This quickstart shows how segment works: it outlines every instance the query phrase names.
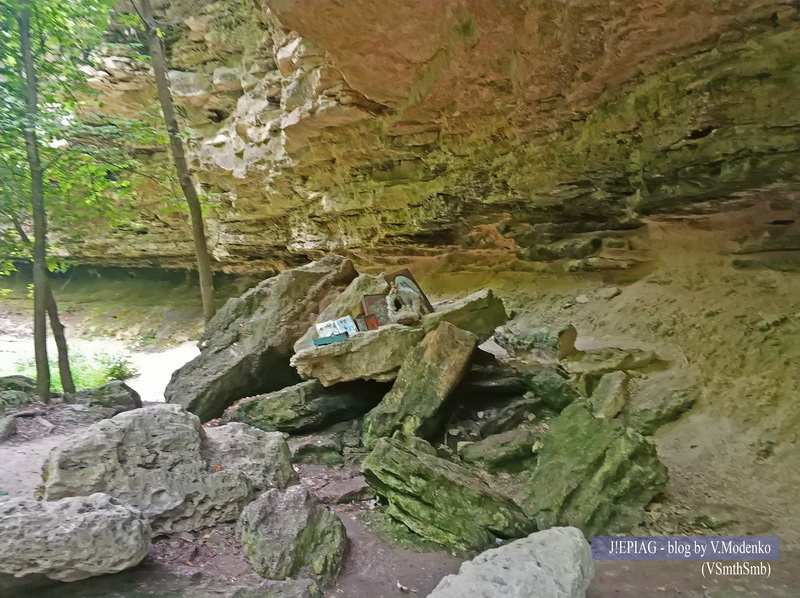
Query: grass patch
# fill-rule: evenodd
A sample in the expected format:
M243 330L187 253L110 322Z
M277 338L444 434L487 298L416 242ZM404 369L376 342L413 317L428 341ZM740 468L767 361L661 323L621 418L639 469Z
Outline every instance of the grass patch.
M75 386L77 391L98 387L113 380L124 380L134 377L138 373L131 363L129 355L122 353L109 353L103 352L90 355L72 351L70 355L70 365ZM57 357L49 357L49 365L52 390L56 392L63 392L63 387L59 372ZM29 357L17 362L17 373L32 378L36 379L36 369L34 357Z

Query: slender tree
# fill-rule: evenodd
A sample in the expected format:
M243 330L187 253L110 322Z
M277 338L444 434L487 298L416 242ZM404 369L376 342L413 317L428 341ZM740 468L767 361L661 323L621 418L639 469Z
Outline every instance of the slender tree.
M134 4L145 30L159 99L168 133L172 153L180 185L188 205L189 209L197 263L204 317L208 322L215 313L213 279L207 243L201 203L193 183L180 134L180 130L168 81L165 56L159 29L155 19L150 0L135 0Z
M49 143L65 129L64 118L77 103L73 94L85 77L80 69L92 33L101 32L110 7L110 0L82 0L66 3L55 0L4 0L0 5L0 214L12 223L23 248L10 250L11 255L32 256L34 281L34 340L38 396L47 403L50 397L50 374L47 353L47 321L48 315L56 342L62 388L72 394L75 388L70 369L66 339L50 284L47 251L48 211L46 204L47 191L66 191L65 197L97 186L81 179L99 170L89 152L72 153L73 163L60 165ZM32 223L33 239L28 238L22 219ZM80 204L91 205L93 199L88 194ZM74 211L72 206L61 206L64 215ZM4 246L10 242L8 232L4 231Z
M23 127L23 132L30 175L30 196L34 227L33 257L34 305L34 335L35 359L37 374L37 394L42 401L49 402L50 394L50 376L47 352L47 304L48 272L46 260L46 250L47 220L44 202L44 193L43 172L40 159L36 128L36 119L38 111L38 93L36 73L31 43L30 12L30 0L23 0L16 16L19 29L20 48L23 61L26 92L27 117Z

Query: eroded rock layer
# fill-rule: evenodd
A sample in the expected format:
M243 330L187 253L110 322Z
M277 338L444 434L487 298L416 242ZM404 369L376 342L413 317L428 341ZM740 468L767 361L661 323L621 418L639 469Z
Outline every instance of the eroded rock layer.
M446 0L437 2L359 0L303 2L278 0L204 2L201 9L185 0L164 3L174 98L183 105L193 167L211 203L208 222L216 268L240 271L297 263L331 250L387 261L457 251L476 252L503 268L525 268L529 262L563 261L570 269L629 268L645 260L636 231L646 216L738 208L760 201L758 191L780 185L752 237L740 239L743 253L765 250L760 234L769 229L770 250L796 252L796 232L774 224L793 220L798 208L794 195L800 171L800 44L800 16L795 3L779 0L744 2L583 2ZM71 251L83 260L109 264L189 266L193 252L183 215L163 214L157 188L140 189L141 225L89 238ZM131 115L154 102L152 84L145 67L125 58L125 45L110 45L92 77L108 111Z

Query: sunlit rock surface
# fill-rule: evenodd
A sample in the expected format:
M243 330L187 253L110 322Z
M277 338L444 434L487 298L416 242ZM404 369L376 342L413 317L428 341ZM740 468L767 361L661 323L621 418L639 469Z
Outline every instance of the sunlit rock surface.
M467 252L471 262L480 257L503 269L525 269L555 263L558 270L627 269L648 261L642 220L654 216L734 210L763 202L766 211L753 221L752 233L740 239L741 263L796 264L797 230L783 223L785 212L798 210L794 196L800 171L800 94L796 93L800 72L800 14L791 3L775 0L748 2L487 2L467 0L314 2L218 0L201 7L179 0L161 3L170 26L167 32L173 92L184 111L192 166L211 203L207 221L216 269L243 271L295 264L330 250L383 260ZM91 236L71 251L84 260L111 264L187 266L194 262L184 214L162 212L161 189L145 184L138 202L145 215L140 225ZM91 76L108 111L131 116L155 101L148 68L130 59L123 44L109 46ZM776 246L789 255L762 256ZM156 148L154 159L167 158L164 148ZM772 203L757 192L770 188Z

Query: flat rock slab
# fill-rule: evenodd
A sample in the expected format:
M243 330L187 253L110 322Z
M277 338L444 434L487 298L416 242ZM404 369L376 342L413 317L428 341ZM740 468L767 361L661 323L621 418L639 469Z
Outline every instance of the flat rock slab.
M318 379L325 387L344 382L362 379L384 382L394 380L402 363L412 348L421 342L425 334L422 329L395 324L382 327L376 330L357 333L346 341L302 349L292 357L291 363L303 379Z
M294 343L304 334L320 309L357 276L351 261L339 256L328 256L319 261L280 274L264 281L238 298L229 300L208 324L200 343L201 354L175 372L165 391L166 402L179 404L205 421L220 416L226 407L241 398L274 391L299 381L296 373L289 365Z
M458 574L445 577L427 598L584 598L594 575L594 566L589 545L580 530L572 527L562 527L534 533L525 538L482 553L473 559L462 564Z
M352 478L344 480L335 480L318 489L313 491L318 500L324 504L339 504L369 500L375 496L374 490L368 485L364 476L356 476Z
M61 581L74 581L98 575L118 572L138 564L149 553L151 528L139 510L104 494L96 493L89 496L64 498L54 502L37 501L31 498L8 497L0 498L0 537L4 538L0 546L0 591L13 587L15 582L24 582L27 576L40 576L45 579Z
M442 302L435 305L435 311L422 317L421 324L426 333L436 329L441 322L447 322L463 330L469 331L478 337L478 343L483 343L493 335L496 329L506 323L508 317L502 300L496 297L490 289L483 289L459 300Z
M446 415L446 402L453 390L463 379L478 341L476 336L445 321L425 337L423 341L408 354L401 367L394 385L378 406L368 413L364 420L362 440L365 446L371 447L378 438L391 436L394 431L401 430L406 434L430 440L439 433Z

